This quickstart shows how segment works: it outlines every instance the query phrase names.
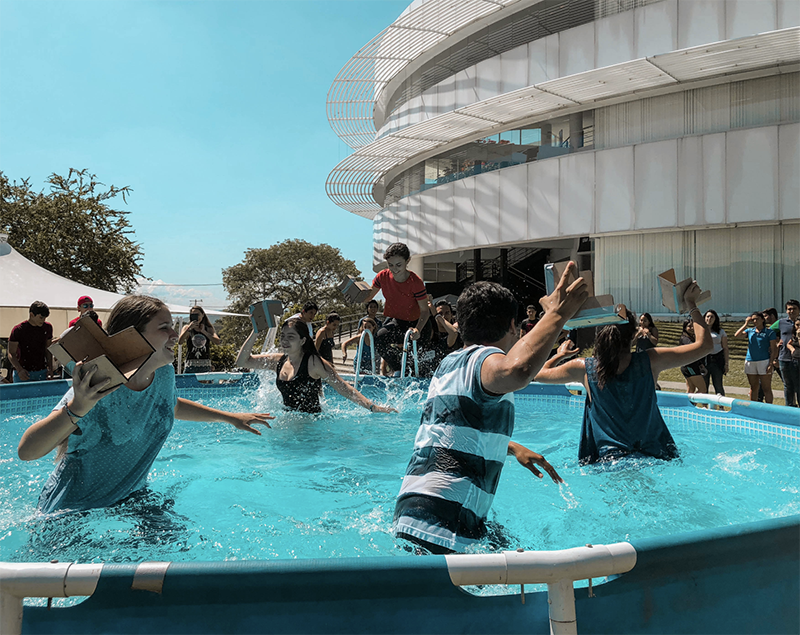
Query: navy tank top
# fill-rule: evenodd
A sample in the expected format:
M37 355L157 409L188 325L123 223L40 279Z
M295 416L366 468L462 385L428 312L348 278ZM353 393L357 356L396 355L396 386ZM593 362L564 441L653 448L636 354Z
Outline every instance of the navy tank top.
M582 425L578 459L582 465L599 461L615 459L628 455L643 455L663 459L671 459L678 456L676 445L659 411L649 356L646 352L632 353L630 365L601 389L598 383L595 358L586 358L585 366L591 394L587 396Z
M281 394L284 404L287 408L309 413L318 413L322 411L319 401L321 390L321 380L312 378L308 372L308 367L310 355L306 353L292 380L284 380L280 379L281 370L287 359L288 355L283 355L278 363L277 368L276 386Z
M333 350L335 343L333 338L324 338L320 344L319 353L322 358L333 364Z

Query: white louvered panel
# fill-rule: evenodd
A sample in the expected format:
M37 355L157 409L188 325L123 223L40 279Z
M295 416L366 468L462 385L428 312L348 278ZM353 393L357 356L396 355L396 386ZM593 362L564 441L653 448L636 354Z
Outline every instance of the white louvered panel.
M521 118L551 111L561 107L575 104L571 100L539 90L533 87L529 87L489 100L468 106L458 112L482 118L489 121L495 121L499 123L511 122Z
M780 116L782 122L790 122L800 120L800 73L789 73L791 74L781 75L781 112Z
M800 299L800 223L793 223L781 225L782 261L783 268L782 289L780 295L781 301L775 305L780 306L788 299Z
M751 81L743 82L736 82L731 85L730 103L731 113L731 128L739 128L779 123L781 116L780 112L781 82L780 76L772 76Z
M684 134L684 96L681 92L659 97L646 99L641 102L642 108L642 141L646 142L677 138Z
M443 33L451 33L476 19L500 9L501 5L483 0L444 0L439 2L431 3L422 6L399 17L392 26L421 29L435 29Z
M730 84L721 85L687 91L685 95L685 134L701 134L721 132L730 129Z

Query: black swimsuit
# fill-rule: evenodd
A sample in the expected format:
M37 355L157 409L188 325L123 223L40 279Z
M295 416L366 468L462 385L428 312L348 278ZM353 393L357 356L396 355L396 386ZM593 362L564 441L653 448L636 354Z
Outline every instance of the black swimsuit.
M319 349L319 353L322 358L333 364L333 350L335 343L333 338L326 338L322 340Z
M321 380L312 378L308 372L308 367L310 355L306 353L292 380L284 380L280 379L281 370L287 359L288 355L283 355L278 363L277 368L276 386L282 395L285 407L309 413L321 413L319 398L321 391Z

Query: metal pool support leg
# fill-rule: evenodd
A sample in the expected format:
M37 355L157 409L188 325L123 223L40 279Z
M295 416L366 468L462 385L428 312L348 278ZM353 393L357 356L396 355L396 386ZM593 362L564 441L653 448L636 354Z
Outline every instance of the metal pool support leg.
M400 373L400 378L404 378L405 374L409 347L409 341L411 342L413 350L413 356L415 376L419 377L418 359L417 340L410 340L412 329L408 329L405 335L404 340L403 348L402 365Z
M575 635L577 631L573 581L595 578L624 573L631 570L636 564L636 551L630 543L624 542L607 545L593 545L557 551L521 552L506 551L499 554L455 554L445 556L451 581L458 586L482 584L498 584L519 585L544 583L548 585L548 600L551 631L553 635Z
M5 563L0 563L0 634L5 635L20 635L22 626L23 597L67 597L92 595L96 588L104 564L40 563Z

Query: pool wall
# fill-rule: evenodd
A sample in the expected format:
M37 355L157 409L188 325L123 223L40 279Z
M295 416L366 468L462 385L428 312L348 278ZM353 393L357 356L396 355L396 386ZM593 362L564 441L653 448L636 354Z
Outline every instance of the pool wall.
M527 592L524 605L519 595L473 596L453 585L445 556L412 558L351 558L336 560L317 560L169 563L159 592L133 589L138 564L104 564L94 595L72 607L52 608L24 607L22 627L24 633L367 633L549 633L547 592ZM637 557L633 569L593 587L593 598L586 588L575 589L575 610L580 633L800 633L800 515L746 524L631 542ZM728 411L699 408L684 394L659 393L659 407L680 409L687 425L740 430L768 443L797 450L800 431L797 410L736 400L723 401ZM3 415L23 414L55 403L67 386L66 381L0 387ZM212 391L239 390L244 385L257 385L257 376L214 378L214 383L200 384L195 376L178 376L179 395L192 399ZM581 407L583 399L561 386L533 385L518 393Z

